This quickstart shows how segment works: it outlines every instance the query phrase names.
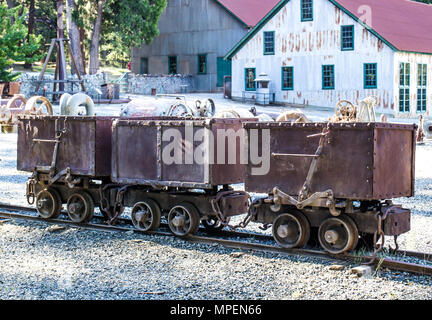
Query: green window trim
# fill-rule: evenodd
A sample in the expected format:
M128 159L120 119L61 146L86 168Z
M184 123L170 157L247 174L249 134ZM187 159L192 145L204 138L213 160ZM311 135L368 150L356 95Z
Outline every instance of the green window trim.
M331 90L335 89L335 82L334 65L322 65L322 89L325 90Z
M275 32L273 31L265 31L263 34L263 54L266 55L274 55L275 53Z
M304 22L309 21L313 21L313 0L301 0L300 7L301 5L301 21Z
M345 26L341 26L341 51L350 51L354 50L355 36L355 32L354 25L343 25Z
M410 73L411 69L410 67L410 63L400 62L399 67L399 112L410 112Z
M256 78L256 68L245 68L245 91L256 91L256 82L254 81ZM253 89L252 87L248 87L248 72L249 70L253 70L253 78L255 78L251 81L253 84Z
M197 60L198 58L197 70L197 74L207 74L207 54L199 54ZM204 69L202 72L201 63L204 63ZM202 58L204 58L204 61L201 61Z
M426 112L427 110L427 73L428 65L426 64L417 64L417 112Z
M169 56L168 59L168 74L177 74L177 56ZM174 61L175 65L175 69L176 70L172 71L172 65Z
M288 66L286 67L282 67L281 72L282 76L281 77L281 86L283 91L289 91L294 90L294 67L292 66ZM288 73L287 78L285 82L284 72L286 72ZM288 85L286 85L286 81L288 83Z
M365 63L364 66L364 89L376 89L377 87L377 63Z

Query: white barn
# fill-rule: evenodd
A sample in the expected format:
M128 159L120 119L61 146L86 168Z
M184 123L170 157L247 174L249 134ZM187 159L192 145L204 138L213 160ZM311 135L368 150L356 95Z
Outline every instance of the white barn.
M378 98L377 112L391 113L401 117L421 114L430 115L432 110L432 6L406 0L283 0L270 12L226 55L225 59L232 60L232 93L233 99L256 97L256 83L252 80L262 73L266 73L271 79L270 88L276 102L291 105L334 107L339 100L345 99L357 103L368 96L374 96Z

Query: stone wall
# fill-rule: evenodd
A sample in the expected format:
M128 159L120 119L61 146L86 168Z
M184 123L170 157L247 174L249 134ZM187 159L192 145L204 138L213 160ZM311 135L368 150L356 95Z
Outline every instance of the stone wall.
M193 92L195 89L193 75L136 75L130 72L127 76L127 89L124 87L125 81L121 81L121 89L127 93L138 94L151 95L154 88L157 94L171 94ZM110 82L110 73L99 73L94 75L84 75L83 77L86 90L88 95L95 99L99 97L97 89L102 91L102 85ZM33 96L37 87L38 73L22 73L18 81L22 82L20 93L25 95L26 98ZM38 92L41 96L45 85L47 88L47 92L52 92L54 84L49 82L41 85ZM81 87L77 82L73 87L73 93L81 92ZM53 80L54 75L44 75L44 80ZM72 92L72 84L68 83L66 91ZM73 76L69 75L69 79L78 80L77 76ZM52 94L48 94L47 97L52 100Z
M152 89L156 90L156 94L166 94L185 93L194 91L194 84L192 75L136 75L130 72L127 79L127 93L150 95L152 94Z
M93 75L84 75L83 77L86 90L88 95L89 95L93 98L97 98L99 94L96 89L101 90L101 85L106 83L110 81L110 77L109 73L100 73ZM39 75L38 73L22 73L20 78L16 80L22 82L20 93L25 95L26 98L28 98L34 94L37 86L37 82ZM52 92L54 84L49 82L41 85L39 89L39 94L42 94L44 86L48 87L47 88L47 92ZM73 92L76 93L81 91L81 85L77 83L73 85ZM44 80L54 80L54 75L44 75ZM72 91L72 84L68 83L66 91ZM75 74L74 76L69 75L69 79L78 80L78 78ZM48 98L51 99L52 95L48 94ZM58 85L57 88L58 91Z

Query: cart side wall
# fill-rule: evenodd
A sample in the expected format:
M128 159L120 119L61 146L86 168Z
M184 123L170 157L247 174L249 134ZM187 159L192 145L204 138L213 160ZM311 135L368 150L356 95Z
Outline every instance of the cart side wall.
M212 183L215 185L232 184L243 183L245 180L245 166L244 162L248 159L244 158L243 164L241 160L244 155L244 144L248 141L245 137L245 130L244 130L241 122L247 120L245 119L236 120L228 119L224 119L214 123L212 126L212 131L215 141L214 163L211 167ZM217 147L221 138L224 138L225 151L225 158L222 164L218 160L218 154L221 150ZM248 122L253 120L251 119L247 119ZM218 132L222 132L219 136ZM231 158L235 155L235 159Z
M209 121L202 120L194 121L181 120L175 121L116 121L113 126L113 141L112 178L115 182L127 184L136 183L134 184L172 186L192 188L204 188L208 189L218 185L244 182L244 165L240 165L240 141L235 146L236 160L234 164L217 164L217 154L215 150L213 164L197 162L193 155L203 144L208 151L213 146L217 149L217 130L233 129L235 131L242 129L241 120L216 119ZM180 163L167 163L166 159L174 156L174 147L179 153ZM173 129L180 134L181 139L177 141L171 136ZM199 132L205 128L209 129L203 139ZM192 135L193 141L186 138L186 130ZM213 144L210 142L211 136L210 131L215 139ZM186 129L186 124L192 130ZM242 136L238 140L244 140ZM228 149L228 143L224 146Z
M95 176L97 171L95 158L96 146L95 138L96 132L96 125L95 121L76 119L68 119L65 125L64 118L60 117L41 117L35 118L20 119L18 127L18 149L17 166L18 170L27 171L31 172L37 167L44 167L45 170L50 167L52 162L55 143L51 142L40 142L34 141L34 139L55 140L56 129L55 124L56 118L58 121L58 129L66 128L67 132L62 135L58 150L56 165L57 173L69 167L74 175Z
M414 155L413 136L415 132L415 127L411 125L396 125L396 129L387 124L336 124L330 125L330 132L327 136L310 185L310 192L319 192L332 189L336 198L363 200L375 200L413 195L413 179ZM245 187L248 192L271 193L274 187L278 187L283 191L295 197L299 194L308 174L312 161L312 157L296 157L291 154L312 155L316 153L320 140L319 136L311 137L307 136L321 133L327 124L267 124L261 123L257 125L247 124L248 131L255 128L270 130L270 151L272 155L270 159L270 170L267 175L259 176L250 174L253 167L250 160L246 170L246 180Z
M373 184L374 198L378 199L404 197L409 197L414 195L415 187L415 172L414 168L415 160L415 131L403 129L391 129L375 128L374 149L375 149L374 158L374 179Z

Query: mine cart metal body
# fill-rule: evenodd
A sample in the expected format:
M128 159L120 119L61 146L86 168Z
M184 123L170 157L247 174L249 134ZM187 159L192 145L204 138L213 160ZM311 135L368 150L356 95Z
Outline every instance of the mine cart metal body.
M151 120L134 121L116 120L113 125L113 138L112 179L115 183L190 188L212 189L217 186L244 183L244 165L240 163L241 147L243 139L242 133L242 119L211 119L204 120L155 121ZM178 161L170 163L164 157L171 148L176 148L179 153ZM203 154L203 158L195 158L200 146L208 154ZM218 150L226 153L222 161L218 161ZM235 154L235 159L229 159L229 151ZM175 141L172 132L179 134L179 139ZM220 139L225 139L224 145L219 144ZM228 150L231 146L236 149ZM214 150L213 156L209 151Z
M271 193L276 186L289 195L298 196L302 189L314 159L317 159L316 166L308 188L314 192L323 191L331 189L335 198L359 200L380 200L414 196L415 126L409 125L383 123L340 123L330 124L322 149L321 154L317 157L316 152L320 142L321 134L327 127L326 123L293 124L288 123L248 123L244 125L248 129L270 130L270 170L268 174L259 176L250 174L254 166L250 160L246 170L245 189L251 192ZM263 146L257 146L260 151Z
M237 143L234 152L236 159L233 164L212 164L211 160L202 163L181 164L165 165L161 158L163 150L168 142L162 139L165 130L176 129L183 134L191 127L193 135L200 129L205 129L202 143L207 151L213 133L216 145L218 140L217 130L242 129L242 120L211 120L199 119L194 121L170 117L138 118L130 119L110 117L23 116L19 118L18 131L18 155L17 166L18 170L33 172L32 176L27 183L27 197L30 204L36 203L39 212L44 218L51 219L60 215L62 204L66 203L69 217L74 221L79 223L89 221L93 215L94 207L98 206L109 223L115 223L125 207L133 207L132 220L137 227L144 230L151 230L157 227L161 215L166 215L170 223L177 224L176 234L182 236L194 231L201 220L217 222L219 214L224 219L247 212L249 195L245 192L236 192L228 185L244 181L244 165L240 164L241 143ZM154 215L149 225L142 214L146 210ZM189 143L183 138L179 143L183 145ZM238 136L237 142L243 141L243 136ZM215 152L215 160L219 155Z
M109 177L111 173L111 130L113 118L109 117L76 117L54 116L22 116L18 125L18 153L17 168L22 171L59 174L69 169L69 174L96 178Z
M317 123L257 122L250 119L192 119L165 117L143 118L38 116L24 116L19 118L18 131L18 170L33 172L27 184L27 199L30 204L35 203L40 215L47 219L56 218L61 212L63 203L71 220L80 223L87 222L92 218L95 206L99 207L107 222L113 225L126 207L132 207L131 220L136 228L146 231L157 230L162 215L166 217L170 229L175 235L186 236L196 233L201 222L212 229L226 226L232 216L247 213L241 227L252 221L272 228L274 239L284 248L304 247L315 235L326 252L337 254L355 249L359 239L372 239L374 247L378 239L388 235L396 237L410 230L410 211L392 203L393 198L414 196L414 173L416 126L386 123ZM245 191L236 191L231 185L245 182ZM262 194L251 201L250 192Z
M246 191L268 194L256 207L255 221L273 225L273 232L277 241L283 246L290 247L303 245L302 241L307 238L314 228L319 228L318 237L322 246L329 252L338 253L353 249L357 244L357 233L372 236L378 230L383 231L377 236L386 235L397 236L410 230L410 210L393 205L390 199L413 196L414 192L415 170L414 172L416 126L387 123L318 123L298 124L281 122L283 123L247 123L243 125L251 136L252 130L258 130L260 137L257 150L269 147L268 153L270 162L269 171L264 175L254 175L252 170L256 167L250 160L246 168L245 187ZM293 233L292 223L302 226L295 241L288 241L288 234ZM341 238L341 233L345 234L345 242L338 247L331 242ZM269 142L264 139L266 130L270 138Z

